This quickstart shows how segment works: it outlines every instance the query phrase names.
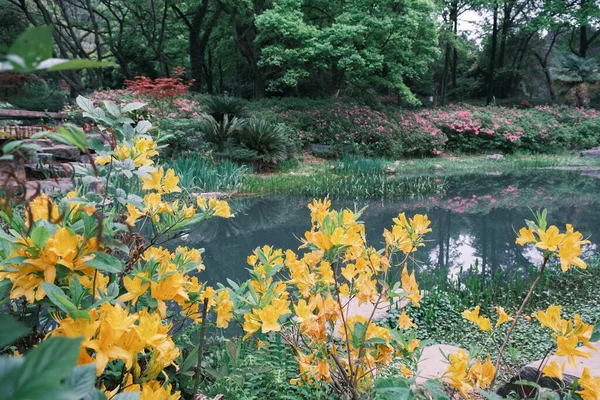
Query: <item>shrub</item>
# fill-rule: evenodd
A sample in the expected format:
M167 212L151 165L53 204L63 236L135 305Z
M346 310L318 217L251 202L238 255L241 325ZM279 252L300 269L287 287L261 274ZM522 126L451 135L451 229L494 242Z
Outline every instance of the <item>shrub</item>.
M229 117L229 115L224 115L222 120L217 120L212 116L210 115L205 117L200 126L200 129L204 136L205 140L215 145L218 150L222 150L230 144L237 134L244 126L246 122L235 117Z
M38 80L28 83L22 84L17 93L9 96L7 101L17 108L35 111L44 111L55 112L63 109L69 98L69 93L51 81Z
M245 118L249 116L247 103L244 99L223 95L216 96L211 96L204 100L205 111L214 118L217 122L221 122L226 115L233 119L233 117L240 118Z
M278 163L287 159L288 155L288 143L282 128L278 125L272 124L263 120L250 119L243 127L237 135L236 140L239 147L254 153L254 159L259 170L266 164L273 165Z
M179 157L169 164L180 178L181 185L189 191L199 190L203 192L226 191L235 191L239 190L246 167L227 161L219 163L214 163L199 156L191 157Z
M178 154L184 152L202 152L204 142L202 136L201 123L198 119L180 118L164 118L159 121L158 126L160 133L171 137L166 142L167 146L165 149L164 155L168 156L172 154Z

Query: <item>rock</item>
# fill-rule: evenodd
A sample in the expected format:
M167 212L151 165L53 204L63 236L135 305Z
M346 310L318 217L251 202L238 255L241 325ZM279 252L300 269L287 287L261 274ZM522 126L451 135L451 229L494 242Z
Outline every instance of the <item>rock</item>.
M537 367L526 366L519 371L510 381L498 389L496 393L502 397L507 398L511 392L518 394L520 398L537 398L536 388L530 386L526 386L515 383L522 380L524 381L537 382L539 386L555 391L560 389L563 387L571 387L576 376L564 373L562 382L557 379L540 376L540 374Z
M388 166L386 170L386 173L389 174L394 174L396 173L396 169L394 167L390 166Z
M77 147L59 144L56 144L50 147L43 147L42 152L46 154L52 154L56 160L76 161L80 161L80 151Z
M581 350L590 354L591 358L576 357L576 366L571 366L568 362L568 358L565 356L559 356L554 355L548 358L548 364L555 360L559 365L566 362L564 373L575 376L580 377L584 368L588 368L591 371L600 371L600 351L594 351L584 346L576 347L577 350ZM541 364L541 360L538 360L531 363L526 366L536 368ZM600 342L591 343L598 348L600 346Z
M51 153L39 152L38 151L37 156L39 163L47 164L53 162L54 162L54 155Z
M600 147L599 147L592 149L583 151L581 152L581 156L584 157L596 158L600 158Z
M435 164L434 168L439 171L444 170L444 167L440 164Z
M414 166L415 164L415 162L414 161L410 161L409 160L408 165Z
M205 198L213 198L222 199L229 198L229 196L227 193L223 192L208 192L206 193L202 193L198 194L198 197Z
M505 158L505 156L501 154L490 154L492 155L488 155L484 158L487 160L494 160L498 161L506 159Z

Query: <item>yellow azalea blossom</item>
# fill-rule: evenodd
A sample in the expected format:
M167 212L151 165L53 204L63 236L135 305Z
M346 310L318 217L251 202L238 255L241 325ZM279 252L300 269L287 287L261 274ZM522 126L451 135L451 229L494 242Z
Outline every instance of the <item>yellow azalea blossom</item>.
M473 311L471 311L467 309L462 312L462 316L469 321L476 323L477 323L479 318L480 306L476 306Z
M600 376L591 377L590 370L586 367L583 371L581 377L578 381L578 385L583 389L575 392L580 395L583 400L597 400L600 396Z
M552 362L545 366L542 370L543 375L550 378L555 378L562 381L565 365L564 361L560 366L556 361L552 361Z
M403 364L400 364L400 371L404 377L408 379L409 378L412 376L412 371L407 367Z
M540 310L533 315L540 323L542 327L547 327L556 333L562 332L562 325L560 316L561 310L561 306L550 305L545 312Z
M250 336L256 332L261 328L261 320L253 313L248 313L244 315L244 320L243 329L246 333L243 338L243 340L247 339Z
M123 280L124 287L128 292L118 297L118 300L124 302L131 301L133 305L135 305L139 297L143 295L147 290L150 285L148 283L144 283L142 279L137 276L133 278L125 276Z
M420 300L421 298L417 282L416 283L415 273L414 269L410 275L409 274L405 263L402 273L401 278L402 290L408 294L407 298L416 306L420 308Z
M469 362L468 354L464 350L460 349L456 353L448 355L450 364L443 376L444 381L456 389L464 398L468 398L468 392L473 392L473 386L467 374L467 370Z
M470 368L469 373L469 377L474 384L474 386L483 389L487 388L491 382L495 375L496 370L494 365L492 363L489 354L485 363L481 363L481 359L479 357L475 364Z
M46 194L40 194L31 201L28 206L26 213L26 222L28 225L32 222L35 222L39 220L52 221L57 221L60 217L58 206L53 203L47 196ZM31 215L32 221L29 220Z
M262 327L262 333L274 332L278 332L282 329L278 322L280 315L276 308L272 305L268 305L262 309L257 311L257 315L261 323Z
M163 167L159 167L154 171L149 173L149 177L142 177L143 184L142 189L145 190L154 190L161 194L172 193L177 192L181 192L181 189L177 186L179 182L179 177L175 176L175 171L172 169L168 169L165 176L165 173Z
M524 227L519 230L518 236L516 240L516 244L523 246L528 243L534 243L536 242L536 238L534 235L534 231L530 228L526 228Z
M400 316L398 321L398 325L400 329L408 329L412 327L417 328L417 325L413 323L413 322L410 318L406 313L407 312L403 310Z
M535 246L541 249L553 252L557 250L558 245L562 240L565 234L560 234L558 228L553 225L546 230L538 229L539 242Z
M572 225L568 224L567 229L562 241L558 245L558 258L559 256L562 271L566 272L571 266L575 266L584 269L587 267L585 262L579 257L582 253L581 245L591 243L587 240L582 240L583 236L580 232L574 232Z
M176 391L177 392L172 393L172 385L167 383L166 387L158 381L153 380L153 381L143 384L139 399L142 400L179 400L181 396L180 392Z
M145 213L136 208L134 205L128 203L126 206L127 210L125 214L127 218L126 219L126 223L130 226L134 226L137 220L145 215Z
M569 364L576 367L575 357L587 358L591 358L591 354L583 350L576 348L579 341L577 336L572 336L568 337L562 336L558 336L556 344L557 344L556 356L567 356Z
M498 314L498 320L495 326L497 327L507 322L512 321L513 321L513 318L506 313L503 307L500 307L496 306L495 308Z
M216 328L228 328L229 322L233 316L232 310L233 308L233 303L230 299L229 291L225 290L221 290L218 294L216 300L216 307L215 307L217 315L216 324Z
M229 218L234 217L227 202L217 199L213 197L207 199L206 197L198 196L197 199L197 205L199 209L206 213L210 212L214 216L225 218Z

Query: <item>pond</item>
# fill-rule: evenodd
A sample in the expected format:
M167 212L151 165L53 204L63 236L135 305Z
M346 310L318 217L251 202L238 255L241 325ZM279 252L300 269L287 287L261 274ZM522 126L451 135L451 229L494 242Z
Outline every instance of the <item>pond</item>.
M531 209L548 208L549 223L558 225L562 231L567 221L586 236L591 235L592 243L600 243L600 175L600 171L528 170L514 172L436 176L440 181L442 190L433 196L388 200L332 199L332 209L368 206L361 219L366 225L367 240L376 248L383 247L382 229L391 227L393 218L403 211L409 216L418 213L428 213L433 231L427 235L426 247L418 252L418 271L421 275L434 273L453 279L471 264L485 274L525 269L539 261L537 252L515 244L515 231L524 226L524 219L533 219ZM241 282L248 278L246 259L256 247L268 244L279 248L296 250L300 244L299 240L310 227L310 214L306 206L313 199L293 197L261 197L229 201L237 217L230 219L214 219L205 223L185 238L171 243L171 247L182 245L206 249L204 256L206 270L200 274L201 279L211 284L226 283L226 278ZM584 256L591 256L596 250L596 244L590 244L584 250Z

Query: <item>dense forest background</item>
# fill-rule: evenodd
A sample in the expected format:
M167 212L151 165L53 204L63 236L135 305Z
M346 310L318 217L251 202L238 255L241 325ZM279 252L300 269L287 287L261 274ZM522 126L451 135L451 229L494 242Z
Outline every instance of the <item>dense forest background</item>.
M442 105L462 101L485 103L499 102L503 99L525 99L586 105L592 101L600 74L595 56L600 53L600 3L594 0L204 0L186 1L160 0L1 0L0 5L0 53L4 54L12 41L30 25L52 25L56 57L92 59L112 63L115 67L64 72L31 83L8 73L2 76L0 96L6 98L23 96L23 85L40 97L69 96L103 88L120 88L124 81L140 76L152 78L171 77L185 67L185 79L193 82L192 91L212 94L223 93L248 98L286 96L375 98L384 103L407 105L430 104Z

